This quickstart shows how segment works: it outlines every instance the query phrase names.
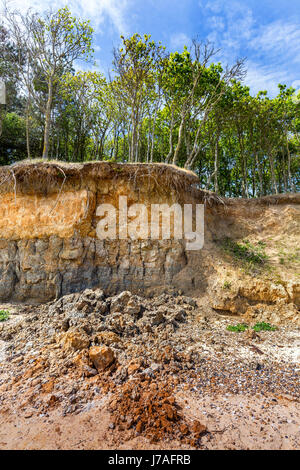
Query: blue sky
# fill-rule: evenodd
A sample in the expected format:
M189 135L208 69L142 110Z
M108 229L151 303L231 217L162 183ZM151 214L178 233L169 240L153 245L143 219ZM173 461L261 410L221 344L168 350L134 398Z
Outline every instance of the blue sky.
M171 51L183 49L184 44L189 45L191 38L196 36L200 39L213 41L221 51L216 59L224 63L231 63L238 57L247 57L246 64L248 71L245 83L249 85L253 94L265 88L271 96L276 95L278 82L300 89L300 0L158 0L72 0L67 2L63 0L11 0L8 4L24 9L29 6L35 9L44 10L50 6L54 8L66 5L75 13L86 19L90 19L95 30L95 45L98 68L106 73L111 66L112 48L120 43L120 34L146 33L151 34L154 39L161 42Z

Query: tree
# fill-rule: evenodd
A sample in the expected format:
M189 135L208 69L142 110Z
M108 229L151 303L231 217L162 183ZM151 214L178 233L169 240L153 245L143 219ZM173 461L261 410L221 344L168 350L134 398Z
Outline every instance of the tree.
M42 17L35 13L27 12L24 16L20 12L12 13L6 11L6 17L17 39L18 46L27 53L30 67L34 69L38 68L47 86L47 101L45 109L44 143L42 157L47 159L49 150L49 141L51 118L51 113L53 101L53 92L62 74L72 66L75 60L84 59L89 60L93 51L91 45L93 30L88 21L83 21L72 16L68 8L66 7L54 13L48 12Z
M123 43L121 49L114 49L114 58L113 62L114 68L114 72L118 74L114 81L113 89L116 95L123 100L130 110L131 122L131 139L129 161L137 160L138 150L138 138L139 126L145 110L145 106L149 99L155 85L155 71L163 55L163 47L151 40L151 35L146 35L142 38L139 34L135 34L129 38L121 37Z

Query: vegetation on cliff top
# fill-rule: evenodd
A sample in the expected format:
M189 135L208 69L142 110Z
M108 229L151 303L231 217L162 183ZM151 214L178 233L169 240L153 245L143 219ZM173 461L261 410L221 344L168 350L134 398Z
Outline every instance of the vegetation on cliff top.
M113 70L109 78L96 71L74 71L74 62L80 58L92 64L93 50L93 31L89 23L71 15L67 7L55 12L47 12L41 16L30 11L24 14L6 11L6 22L0 25L0 79L5 80L7 91L7 107L0 117L0 163L7 164L26 158L42 157L73 162L104 160L116 162L164 162L195 170L199 178L201 187L213 190L219 195L253 197L290 191L294 192L299 189L299 165L300 99L295 96L295 90L280 84L277 97L270 99L264 90L252 97L249 88L242 83L245 73L245 60L237 60L231 67L213 62L216 51L211 44L193 41L191 49L168 53L162 44L154 42L149 35L121 37L122 45L113 53Z

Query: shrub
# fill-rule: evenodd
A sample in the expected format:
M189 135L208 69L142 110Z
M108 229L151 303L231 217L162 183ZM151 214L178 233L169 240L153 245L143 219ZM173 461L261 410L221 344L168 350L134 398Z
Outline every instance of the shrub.
M231 287L231 282L229 281L225 281L223 285L223 288L226 289L230 289Z
M258 322L251 328L254 330L258 332L261 331L275 331L277 328L269 323L262 322Z
M224 249L228 252L234 257L240 260L245 261L252 264L264 264L268 258L264 251L265 243L259 241L256 246L252 244L247 240L241 242L237 242L230 239L226 238L222 243Z
M9 311L5 310L0 310L0 321L4 321L8 320L9 316Z
M243 323L240 323L236 325L229 325L227 326L227 330L233 332L241 332L246 331L249 327L248 325Z

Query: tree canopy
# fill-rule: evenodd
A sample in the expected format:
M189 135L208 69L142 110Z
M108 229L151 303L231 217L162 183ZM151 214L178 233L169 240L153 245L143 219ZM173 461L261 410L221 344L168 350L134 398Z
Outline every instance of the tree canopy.
M113 51L111 72L108 77L97 71L78 71L78 60L84 60L93 65L93 31L89 23L75 17L66 7L55 12L46 12L43 16L29 11L25 14L7 11L5 23L0 24L0 79L6 83L7 95L7 109L1 108L0 163L7 164L26 158L58 159L68 161L108 160L122 162L165 162L192 169L198 174L201 186L230 197L255 197L268 194L299 190L300 108L300 93L284 84L278 84L278 95L272 99L263 89L254 97L244 82L246 69L244 60L238 60L231 66L214 62L216 51L213 45L194 40L191 47L169 53L163 45L154 41L149 34L127 37L121 36L121 46Z

